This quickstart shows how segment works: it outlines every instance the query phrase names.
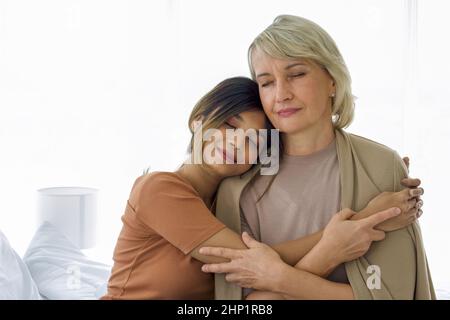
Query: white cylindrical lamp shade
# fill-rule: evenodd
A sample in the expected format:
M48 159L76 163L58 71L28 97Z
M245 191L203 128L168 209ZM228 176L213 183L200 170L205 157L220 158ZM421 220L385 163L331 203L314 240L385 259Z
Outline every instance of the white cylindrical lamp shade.
M98 190L93 188L79 187L55 187L51 188L38 189L38 225L40 226L43 222L48 221L58 229L70 240L81 249L86 249L94 247L96 242L96 230L98 203Z

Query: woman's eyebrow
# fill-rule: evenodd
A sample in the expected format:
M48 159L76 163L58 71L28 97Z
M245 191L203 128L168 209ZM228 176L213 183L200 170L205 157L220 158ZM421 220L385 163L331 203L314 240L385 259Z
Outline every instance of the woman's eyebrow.
M285 70L287 70L293 67L298 66L309 66L305 63L301 62L297 62L290 64L285 67ZM270 76L271 74L267 72L265 72L260 74L259 74L255 77L258 78L266 76Z
M262 73L256 76L256 78L258 78L266 76L270 76L270 74L266 72L264 73Z
M295 62L297 63L290 64L284 68L286 69L284 70L287 70L293 67L301 65L304 66L306 66L306 64L301 62Z

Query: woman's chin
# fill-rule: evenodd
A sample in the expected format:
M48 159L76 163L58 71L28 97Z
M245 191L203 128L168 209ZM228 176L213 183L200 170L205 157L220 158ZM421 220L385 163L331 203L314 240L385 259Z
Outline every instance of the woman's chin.
M302 128L306 127L305 118L306 117L302 117L296 116L295 115L288 118L277 118L272 121L273 125L277 129L282 133L294 133L300 130L302 130Z
M220 176L224 178L234 176L240 175L244 173L250 169L251 165L245 164L215 164L211 166L213 166L213 170Z
M292 134L300 132L304 130L307 126L307 125L297 121L296 123L282 123L278 126L276 127L280 132L281 133L288 134Z

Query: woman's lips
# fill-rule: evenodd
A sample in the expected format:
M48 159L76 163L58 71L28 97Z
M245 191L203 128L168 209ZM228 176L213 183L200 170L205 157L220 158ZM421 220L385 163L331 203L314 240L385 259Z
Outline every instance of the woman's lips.
M283 109L277 112L278 115L283 118L286 118L291 116L302 109L294 108L285 108L287 109Z
M223 157L224 163L234 163L234 157L231 157L231 155L227 154L228 153L224 150L220 148L217 148L217 150L221 153Z

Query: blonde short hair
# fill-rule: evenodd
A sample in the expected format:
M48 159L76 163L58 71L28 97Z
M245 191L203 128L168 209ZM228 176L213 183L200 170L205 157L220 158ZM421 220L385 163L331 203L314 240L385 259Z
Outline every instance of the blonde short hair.
M258 49L275 58L282 59L308 59L314 61L325 69L335 81L336 89L336 93L332 103L332 109L333 123L334 127L340 129L348 127L352 122L354 115L354 97L351 90L351 78L345 62L334 41L327 32L314 22L301 17L289 15L281 15L276 17L272 24L256 37L250 46L248 52L248 60L252 78L255 79L255 74L252 63L252 53L254 49Z

